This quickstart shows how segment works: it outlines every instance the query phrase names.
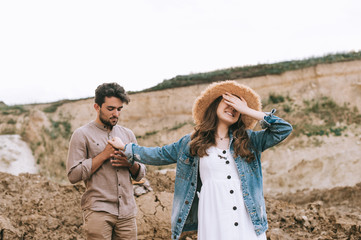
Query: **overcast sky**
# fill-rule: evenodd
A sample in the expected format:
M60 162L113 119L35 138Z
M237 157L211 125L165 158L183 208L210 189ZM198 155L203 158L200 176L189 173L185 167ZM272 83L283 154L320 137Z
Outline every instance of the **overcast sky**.
M56 0L1 0L0 8L0 100L9 105L55 101L63 99L75 99L94 96L95 87L104 82L117 82L129 90L135 91L151 87L165 80L177 76L239 66L278 62L288 60L296 60L333 53L355 51L361 50L361 0L246 0L132 0L128 1Z

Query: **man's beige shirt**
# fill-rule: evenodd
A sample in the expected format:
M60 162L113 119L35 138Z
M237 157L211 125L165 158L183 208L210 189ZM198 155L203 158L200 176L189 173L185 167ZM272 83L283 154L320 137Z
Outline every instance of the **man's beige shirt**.
M93 121L75 130L71 138L69 148L67 166L67 171L68 177L71 183L75 183L83 180L86 186L86 190L82 197L81 204L83 210L104 211L122 218L132 217L136 216L137 209L133 193L133 187L131 181L131 175L128 168L113 167L108 159L101 165L97 171L91 174L92 159L103 151L109 140L116 136L122 139L123 143L137 143L134 133L129 129L118 125L114 126L112 130L108 132L105 126L99 124ZM145 166L140 163L140 170L138 175L135 180L138 181L144 177L146 170Z

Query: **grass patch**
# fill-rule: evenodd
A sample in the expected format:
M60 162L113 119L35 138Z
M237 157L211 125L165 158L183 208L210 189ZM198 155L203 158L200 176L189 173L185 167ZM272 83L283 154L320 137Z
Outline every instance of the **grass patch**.
M14 119L10 119L6 122L9 124L16 124L16 121Z
M317 99L306 100L300 105L296 105L290 97L272 93L263 105L269 108L275 108L280 111L276 114L281 116L292 124L294 129L292 135L294 136L305 135L309 137L316 136L342 136L347 129L348 126L354 124L357 126L361 126L361 115L356 107L350 108L348 104L339 105L335 101L328 97L321 97Z
M174 131L181 128L189 123L185 122L181 122L183 123L178 123L168 130L173 131Z
M59 101L53 103L49 106L44 108L43 111L43 112L48 113L53 113L57 111L58 107L62 106L63 104L68 103L75 102L81 100L88 99L90 98L84 98L80 99L72 100L67 99Z
M159 131L150 131L152 132L147 132L142 136L136 136L136 138L143 139L144 139L153 135L157 134Z
M283 107L283 111L287 113L289 113L293 111L292 106L289 104L284 104Z
M312 114L321 119L327 124L333 126L338 122L343 122L347 124L353 124L351 123L361 124L361 115L355 107L352 111L345 103L342 107L336 103L331 99L327 97L323 97L319 100L313 99L310 101L304 101L305 105L304 112L307 115Z
M51 128L46 130L46 132L50 137L51 139L55 139L59 137L60 136L64 138L64 139L68 139L71 135L71 124L67 121L54 121L51 119L50 119L52 126L51 124Z
M60 102L56 102L47 107L43 109L43 112L48 113L52 113L56 112L57 108L64 104L64 101L58 101Z
M2 106L0 107L0 111L2 115L15 115L17 116L27 112L29 111L25 109L23 105L15 105L13 106Z
M8 128L4 128L1 132L1 135L10 135L17 134L16 129L15 127L6 127Z
M269 98L268 102L272 104L282 103L285 102L285 97L281 95L278 95L274 93L271 93L269 97Z

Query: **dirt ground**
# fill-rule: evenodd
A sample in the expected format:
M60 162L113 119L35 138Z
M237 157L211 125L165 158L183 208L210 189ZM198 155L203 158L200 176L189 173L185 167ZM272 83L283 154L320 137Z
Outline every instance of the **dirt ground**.
M75 239L79 240L84 239L82 227L82 219L80 205L80 199L84 188L81 184L75 185L62 185L50 181L45 178L35 174L23 174L16 176L0 172L0 240L25 239ZM266 201L269 224L269 229L266 237L271 240L290 239L348 239L352 240L361 239L361 183L351 187L339 187L328 190L307 191L299 191L293 194L266 196ZM161 173L157 172L149 172L147 177L153 190L136 198L138 206L138 214L137 218L139 239L170 239L170 218L174 184L174 172ZM181 237L188 240L196 239L196 233L187 233Z

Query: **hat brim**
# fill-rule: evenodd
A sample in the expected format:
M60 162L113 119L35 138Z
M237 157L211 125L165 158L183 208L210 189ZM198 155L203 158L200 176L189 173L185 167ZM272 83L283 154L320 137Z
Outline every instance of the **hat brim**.
M222 95L227 92L239 97L243 97L247 103L248 107L261 112L262 106L260 96L252 89L246 85L240 84L234 81L229 80L227 81L217 82L213 83L207 87L195 101L193 106L192 113L195 124L198 124L202 122L204 117L205 112L212 102ZM246 115L242 115L241 118L244 124L246 129L253 129L257 123L257 120Z

